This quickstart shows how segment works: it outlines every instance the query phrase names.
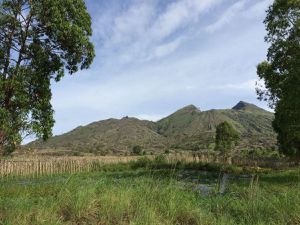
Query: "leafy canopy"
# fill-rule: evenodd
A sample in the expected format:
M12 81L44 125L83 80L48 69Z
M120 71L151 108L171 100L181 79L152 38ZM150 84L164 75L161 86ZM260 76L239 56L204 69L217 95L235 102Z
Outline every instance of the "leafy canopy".
M93 44L89 41L92 34L91 23L91 19L83 0L4 0L0 2L0 149L10 152L21 143L22 137L33 134L45 140L51 136L51 131L54 124L53 114L53 110L50 102L51 98L51 90L50 85L52 80L58 81L64 76L65 72L72 74L81 69L88 69L95 57Z
M229 155L239 138L239 136L238 132L234 129L232 125L226 121L221 123L216 127L216 131L215 150L219 151L224 155Z
M267 12L266 18L264 22L268 33L265 39L270 45L267 56L267 60L258 65L257 71L258 75L265 83L265 88L258 87L257 92L260 99L268 102L270 106L275 109L275 118L273 126L278 135L278 140L281 151L287 155L300 157L300 69L300 0L275 0Z

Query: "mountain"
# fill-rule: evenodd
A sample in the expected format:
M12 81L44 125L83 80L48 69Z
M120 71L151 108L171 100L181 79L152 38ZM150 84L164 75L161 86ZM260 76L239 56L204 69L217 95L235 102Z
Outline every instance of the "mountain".
M276 137L271 124L274 117L272 113L258 107L252 104L241 101L231 109L226 109L202 111L193 105L187 106L175 112L167 117L155 122L126 117L119 119L111 119L95 122L85 126L81 126L63 135L55 136L45 143L38 141L32 142L26 147L42 149L65 149L71 151L88 152L100 154L122 154L126 152L130 152L133 146L139 145L148 152L161 152L168 148L186 150L204 150L213 149L216 126L222 122L227 121L233 125L240 134L241 140L237 147L238 150L257 149L271 149L276 143Z
M214 140L216 128L217 125L224 121L231 123L240 134L241 140L238 147L247 149L252 148L272 148L276 142L275 138L275 134L272 127L273 114L252 104L241 101L235 106L232 109L216 110L215 109L201 112L196 110L183 110L184 108L157 122L158 129L158 133L170 139L174 147L178 148L195 150L202 149L212 149L214 144ZM196 108L188 106L190 108Z
M119 120L117 119L110 119L92 123L86 126L81 126L69 132L62 135L52 137L45 143L38 141L28 144L32 148L41 148L64 149L86 152L95 153L99 152L105 154L109 153L114 154L130 151L133 146L139 145L148 150L164 148L166 143L166 138L160 135L156 131L156 125L154 122L139 120L135 118L125 117Z

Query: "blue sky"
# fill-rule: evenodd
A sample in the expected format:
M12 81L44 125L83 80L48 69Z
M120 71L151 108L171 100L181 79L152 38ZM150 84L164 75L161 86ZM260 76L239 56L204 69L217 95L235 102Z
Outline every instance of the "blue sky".
M72 76L66 76L61 82L52 84L53 96L52 104L55 110L55 116L56 124L54 128L54 135L63 133L81 125L108 118L120 118L126 115L143 119L157 120L188 104L194 104L202 110L217 108L231 108L240 100L254 103L266 109L266 104L256 100L255 84L257 80L256 65L266 57L267 45L264 41L265 31L263 22L265 15L265 11L273 0L109 0L86 0L87 5L93 21L93 40L96 50L96 57L93 64L89 70L82 71Z

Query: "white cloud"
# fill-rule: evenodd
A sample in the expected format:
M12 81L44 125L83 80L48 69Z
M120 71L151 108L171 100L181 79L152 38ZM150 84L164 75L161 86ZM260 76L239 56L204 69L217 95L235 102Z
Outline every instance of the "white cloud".
M213 33L227 26L235 20L241 21L245 19L254 19L262 17L265 15L265 11L267 10L268 6L272 4L273 0L262 0L258 2L253 4L253 0L240 0L235 3L230 7L212 24L206 27L206 31Z
M149 54L148 58L145 59L145 61L148 61L154 59L161 58L170 54L176 50L180 45L184 39L185 38L180 37L173 41L163 44L159 45L156 47L154 47L153 51L150 53Z
M94 30L96 30L94 38L100 40L102 49L105 48L103 54L113 49L119 56L114 59L126 64L138 61L144 62L149 60L162 58L174 52L182 43L185 38L185 32L180 32L175 38L171 36L181 29L185 29L192 24L197 22L200 15L206 12L213 7L221 3L224 0L178 0L171 3L161 12L158 8L159 1L144 1L131 5L124 11L120 13L112 11L104 16L99 16L95 21Z
M273 0L262 0L255 4L254 4L244 12L244 16L249 19L256 17L256 18L260 17L264 17L266 13L266 11L270 5L275 1Z
M220 29L224 26L230 23L231 20L244 8L247 1L248 0L241 0L232 5L231 7L226 10L216 22L208 26L206 29L209 32L214 32L219 29Z
M231 91L240 90L249 91L253 92L255 89L257 80L256 79L253 79L239 83L227 83L220 85L216 85L208 87L209 89L222 90Z
M177 1L169 5L169 6L164 13L160 15L153 25L150 30L150 35L155 39L161 40L165 38L181 27L190 23L191 22L197 22L199 15L209 9L213 6L222 2L221 0L208 0L204 1L194 0L180 0L182 1Z
M143 38L146 31L153 18L155 11L154 6L144 2L141 4L133 5L125 12L115 18L112 27L113 31L112 39L109 40L110 44L126 44L131 43L137 39Z

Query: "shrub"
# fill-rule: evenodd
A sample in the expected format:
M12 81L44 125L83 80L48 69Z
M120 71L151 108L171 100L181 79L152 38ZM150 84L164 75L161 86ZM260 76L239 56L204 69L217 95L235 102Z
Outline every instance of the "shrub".
M148 167L151 163L151 160L150 159L146 157L141 157L143 158L139 158L137 161L133 162L131 168L134 169L140 168L144 168Z
M133 155L141 155L142 154L142 150L141 146L137 145L133 147L132 150Z
M154 162L154 163L159 164L163 164L167 163L166 157L163 155L157 155L156 157L155 155Z
M81 153L77 151L75 151L71 154L74 156L81 156Z

